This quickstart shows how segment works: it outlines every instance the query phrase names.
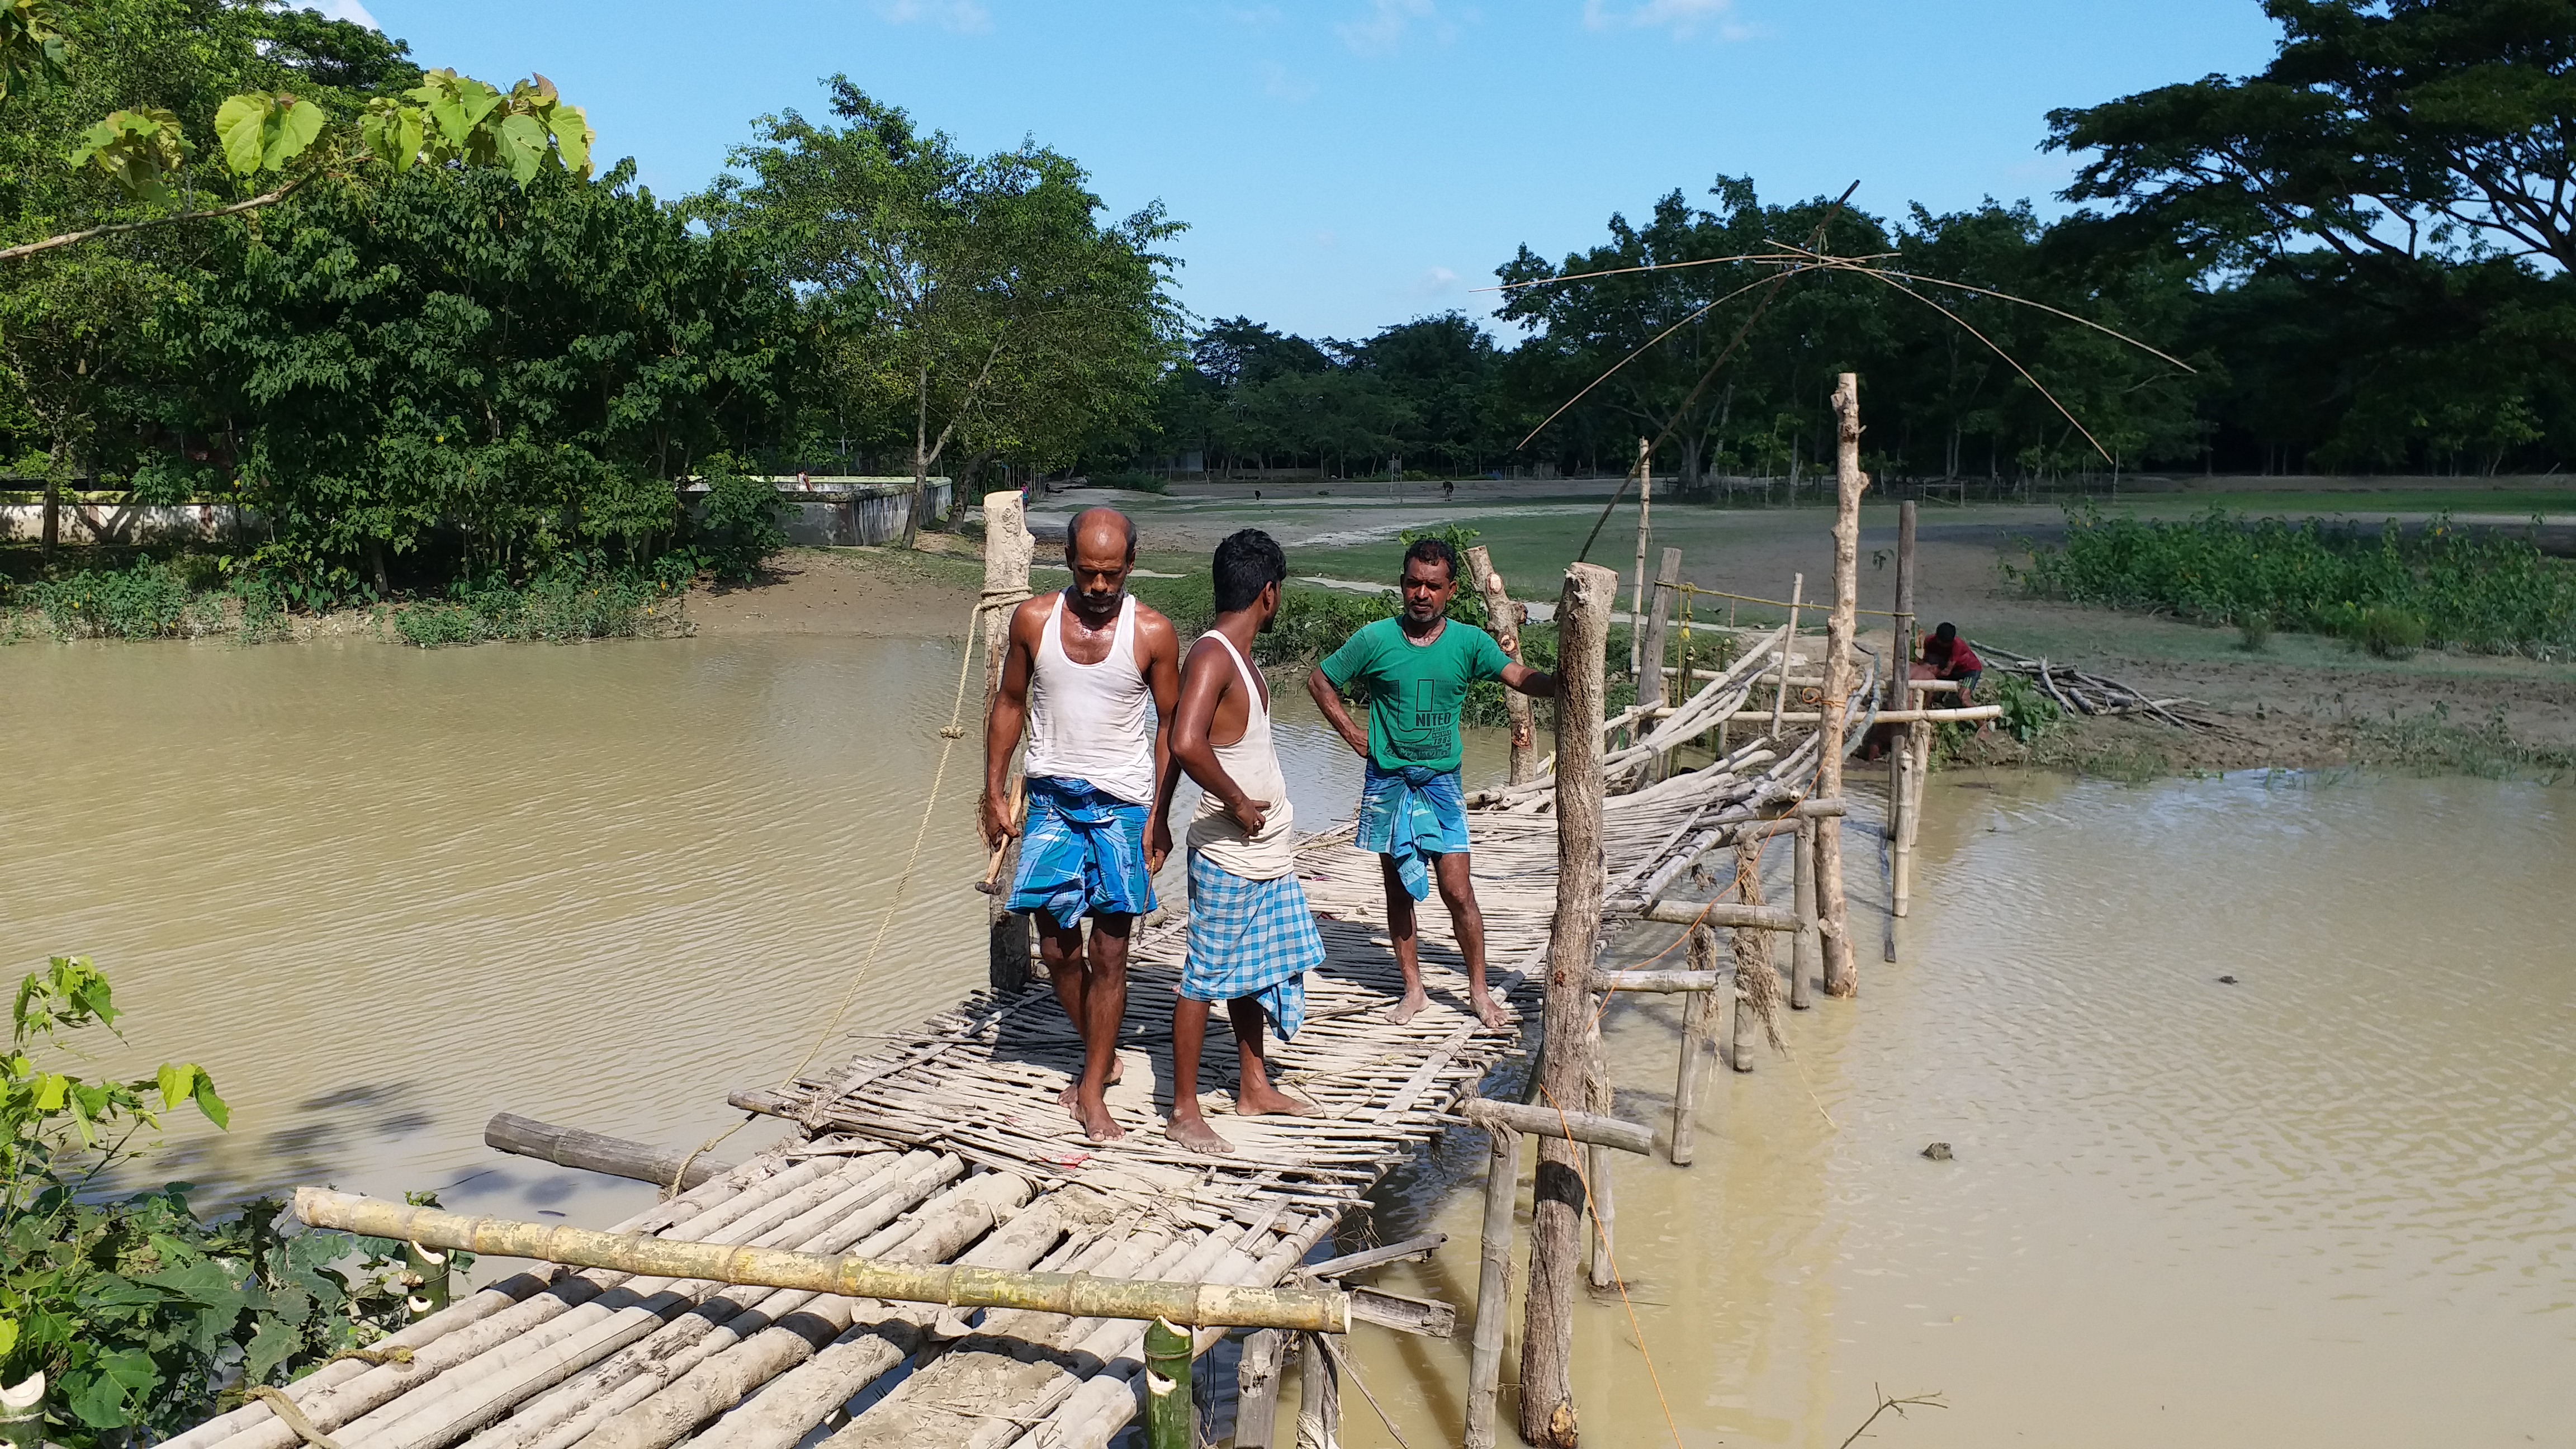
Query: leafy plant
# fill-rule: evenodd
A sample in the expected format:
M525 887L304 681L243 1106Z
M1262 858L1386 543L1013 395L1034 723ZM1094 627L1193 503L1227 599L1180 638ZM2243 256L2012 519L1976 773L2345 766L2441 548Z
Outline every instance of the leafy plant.
M2362 611L2354 635L2355 642L2373 656L2394 659L2410 658L2424 644L2426 633L2424 620L2399 608L2377 607Z
M2015 674L2002 674L1996 677L1995 701L2002 709L2000 724L2018 741L2028 744L2061 722L2064 712L2046 693L2030 680Z
M2268 612L2258 609L2251 609L2238 614L2236 621L2240 637L2240 646L2245 652L2258 653L2267 649L2272 631L2272 619Z
M170 565L140 559L123 572L84 570L61 579L30 583L21 589L25 606L40 614L57 639L89 638L144 639L210 633L220 627L222 610L214 597L191 590L182 571Z
M117 1035L110 983L87 957L59 957L21 983L13 1003L11 1051L0 1063L0 1383L46 1376L47 1436L72 1449L99 1449L167 1436L214 1411L221 1386L283 1383L334 1355L378 1339L405 1320L410 1287L393 1245L326 1233L284 1234L279 1201L257 1201L229 1221L209 1225L190 1206L183 1183L106 1203L94 1197L109 1173L139 1155L133 1142L184 1106L224 1129L230 1117L209 1073L194 1063L165 1063L149 1078L91 1081L55 1070L34 1055L94 1030Z
M757 577L768 559L786 546L788 539L780 521L786 506L769 480L747 476L731 456L718 453L705 466L709 488L696 522L700 551L708 567L721 579L745 583Z

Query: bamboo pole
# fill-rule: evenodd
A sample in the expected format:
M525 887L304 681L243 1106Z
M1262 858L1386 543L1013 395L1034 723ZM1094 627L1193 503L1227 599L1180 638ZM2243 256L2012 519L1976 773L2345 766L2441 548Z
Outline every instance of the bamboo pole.
M1247 1336L1238 1365L1238 1399L1233 1443L1236 1449L1272 1449L1285 1353L1285 1336L1281 1330L1263 1329Z
M1646 581L1646 561L1650 538L1651 471L1651 445L1648 439L1640 437L1636 470L1639 481L1639 507L1635 559L1635 579L1630 611L1630 644L1629 673L1632 678L1638 677L1640 668L1640 627L1642 622Z
M1606 569L1579 563L1568 569L1556 620L1559 632L1559 695L1556 708L1558 881L1544 1012L1546 1052L1539 1081L1548 1104L1566 1111L1591 1103L1598 1065L1589 977L1596 953L1606 881L1601 849L1602 791L1599 730L1603 712L1604 645L1617 576ZM1521 1430L1524 1438L1543 1449L1574 1449L1578 1436L1570 1379L1573 1302L1582 1196L1574 1146L1551 1138L1540 1141L1534 1198L1531 1265L1521 1363Z
M1714 932L1705 925L1692 927L1688 937L1689 972L1658 973L1706 978L1693 988L1685 1003L1669 1142L1669 1159L1676 1166L1688 1166L1694 1161L1696 1102L1702 1048L1717 999L1712 993L1723 979L1717 971Z
M1480 1279L1472 1334L1464 1449L1495 1449L1501 1362L1507 1328L1513 1237L1513 1211L1517 1194L1518 1134L1508 1126L1489 1125L1490 1142L1480 1249Z
M1820 821L1802 815L1797 821L1793 845L1793 907L1798 924L1793 946L1790 1003L1793 1010L1810 1009L1812 982L1822 966L1815 870Z
M1646 919L1671 924L1792 932L1801 929L1801 919L1788 909L1723 901L1699 903L1658 901L1642 913Z
M732 1170L731 1164L701 1157L691 1161L688 1152L552 1124L504 1111L488 1119L484 1136L487 1147L559 1165L667 1186L688 1162L682 1189L692 1188Z
M1523 662L1519 630L1526 621L1526 607L1509 599L1503 578L1493 567L1487 546L1471 544L1465 554L1466 564L1485 600L1489 627L1499 645L1514 662ZM1505 706L1511 734L1509 783L1516 786L1528 784L1536 774L1536 752L1530 699L1516 690L1504 690Z
M1459 1115L1474 1125L1491 1130L1498 1127L1549 1141L1598 1145L1643 1155L1652 1153L1651 1133L1643 1126L1588 1112L1559 1110L1544 1101L1526 1104L1479 1097L1467 1099L1459 1108Z
M1339 1291L1089 1278L1085 1275L1026 1273L943 1265L911 1265L773 1249L621 1236L579 1228L465 1216L300 1186L294 1196L297 1218L310 1225L497 1256L524 1257L666 1277L747 1284L958 1307L1003 1307L1081 1316L1147 1320L1160 1317L1179 1324L1260 1327L1346 1332L1350 1323L1348 1295Z
M1787 621L1786 636L1781 646L1780 665L1776 682L1770 732L1776 738L1782 726L1789 686L1789 675L1796 652L1798 615L1803 597L1803 573L1794 575Z
M1594 1229L1590 1244L1589 1283L1595 1290L1611 1287L1617 1280L1614 1249L1616 1216L1611 1148L1595 1144L1586 1147L1588 1198Z
M2001 716L2002 710L2000 705L1976 705L1972 706L1937 707L1899 710L1881 710L1876 722L1885 724L1943 722L1961 723L1995 719ZM1824 715L1817 711L1791 711L1783 715L1783 722L1789 724L1822 724Z
M1827 628L1826 683L1819 727L1824 743L1818 759L1816 793L1825 797L1842 794L1844 721L1854 680L1853 652L1857 605L1857 546L1859 506L1867 480L1859 465L1860 422L1856 373L1840 374L1832 400L1838 423L1837 511L1834 529L1834 599ZM1857 956L1851 941L1839 826L1819 829L1816 870L1824 985L1828 995L1848 998L1858 994Z
M1637 703L1644 708L1660 709L1667 700L1663 665L1668 615L1678 592L1681 549L1668 547L1662 551L1644 629L1641 657L1644 662L1637 676ZM1669 760L1669 750L1657 750L1645 766L1647 780L1661 780Z
M1157 1317L1147 1327L1144 1340L1146 1400L1145 1423L1148 1449L1198 1449L1195 1404L1191 1389L1192 1339L1188 1333Z
M1023 500L1017 491L986 493L983 502L985 527L984 556L985 570L980 608L985 659L984 718L988 718L998 693L1015 603L1028 595L1035 540L1026 527ZM1017 836L1006 840L994 867L998 888L988 896L988 982L995 991L1015 992L1025 987L1029 979L1030 921L1027 915L1006 910L1010 879L1016 871Z

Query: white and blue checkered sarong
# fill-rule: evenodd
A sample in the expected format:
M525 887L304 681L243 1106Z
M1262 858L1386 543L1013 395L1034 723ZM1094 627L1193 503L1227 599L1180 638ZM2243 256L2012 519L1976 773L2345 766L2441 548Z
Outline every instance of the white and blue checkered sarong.
M1292 1039L1303 1023L1305 973L1323 964L1326 954L1298 879L1293 873L1273 880L1250 880L1230 874L1195 850L1189 858L1190 911L1180 995L1193 1000L1216 1002L1255 997L1281 1039Z
M1156 903L1144 854L1149 808L1117 799L1080 780L1058 777L1032 777L1027 780L1027 813L1019 850L1019 863L1006 909L1017 912L1044 910L1062 928L1070 929L1087 914L1143 916L1153 910Z
M1459 771L1434 771L1417 766L1382 772L1373 761L1367 764L1358 812L1356 842L1359 849L1391 858L1408 893L1417 901L1428 899L1433 880L1425 856L1466 852L1470 845Z

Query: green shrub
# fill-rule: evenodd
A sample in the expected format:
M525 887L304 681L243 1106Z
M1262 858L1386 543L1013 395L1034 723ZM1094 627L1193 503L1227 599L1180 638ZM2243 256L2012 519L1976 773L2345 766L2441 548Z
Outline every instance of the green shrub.
M2250 653L2260 653L2268 648L2273 626L2270 614L2258 608L2239 613L2236 622L2240 637L2240 649Z
M407 1321L406 1298L419 1280L405 1274L390 1243L323 1232L283 1233L284 1203L255 1201L227 1221L209 1223L189 1204L185 1183L106 1202L96 1194L102 1175L135 1161L127 1144L184 1107L225 1128L230 1116L210 1077L193 1063L163 1064L152 1077L94 1082L56 1071L35 1057L50 1047L76 1058L95 1053L65 1039L115 1032L116 1010L107 978L86 959L56 957L46 972L25 977L14 1002L12 1049L0 1065L0 1330L0 1381L16 1384L42 1372L48 1382L40 1437L77 1449L114 1449L166 1438L217 1411L219 1391L283 1384L338 1354L378 1340Z
M231 591L238 602L240 639L245 643L258 643L291 637L293 631L288 619L285 596L270 576L263 572L248 572L235 577Z
M2355 641L2375 657L2397 659L2410 657L2425 643L2426 629L2424 621L2412 614L2396 608L2379 607L2363 611L2354 630Z
M192 590L181 567L141 559L126 571L82 571L62 579L30 583L21 589L24 604L43 618L48 629L58 639L90 638L139 639L190 636L214 632L221 627L222 617L219 598Z
M562 642L637 636L678 622L681 597L666 580L648 579L631 571L610 570L598 559L565 562L518 587L497 579L473 588L460 588L452 600L418 602L393 612L394 631L406 642L425 648L500 640Z
M730 456L720 454L708 460L704 470L710 487L693 525L696 547L706 566L721 579L746 583L757 577L767 560L786 546L788 538L780 522L787 505L771 482L745 475Z
M2104 514L2090 506L2069 512L2065 543L2031 550L2031 565L2006 572L2034 595L2108 606L2166 611L2211 623L2236 623L2258 612L2274 627L2360 640L2373 610L2411 617L2422 631L2416 642L2479 652L2554 652L2576 647L2576 565L2542 555L2534 539L2490 531L2463 531L2444 517L2410 533L2392 521L2374 533L2310 520L2295 525L2280 519L2251 520L2216 509L2196 520L2158 523Z
M1996 675L1995 702L2003 709L1999 722L2016 740L2028 744L2061 722L2064 712L2047 693L2030 680L2016 674Z
M1089 480L1091 486L1141 492L1160 495L1169 493L1168 479L1157 473L1130 470L1092 475Z

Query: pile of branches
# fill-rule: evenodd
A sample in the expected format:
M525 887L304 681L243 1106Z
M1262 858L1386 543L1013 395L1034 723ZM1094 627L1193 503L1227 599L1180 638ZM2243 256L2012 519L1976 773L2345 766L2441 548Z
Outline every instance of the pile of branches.
M2068 666L1971 641L1970 645L1990 671L2015 675L2032 680L2068 714L2102 717L2139 715L2181 728L2225 733L2226 725L2210 714L2207 703L2185 697L2155 698L2120 682Z

